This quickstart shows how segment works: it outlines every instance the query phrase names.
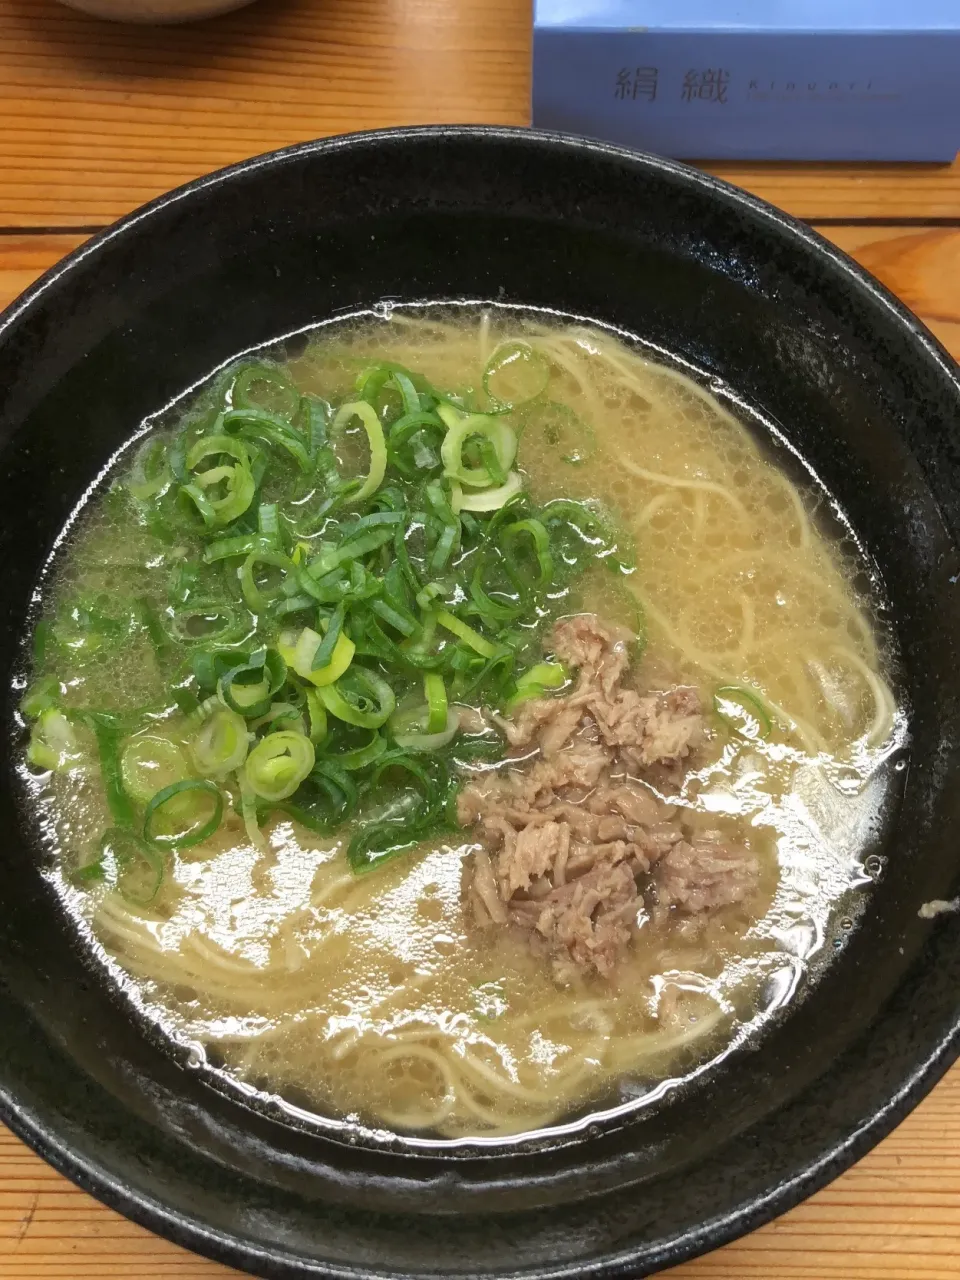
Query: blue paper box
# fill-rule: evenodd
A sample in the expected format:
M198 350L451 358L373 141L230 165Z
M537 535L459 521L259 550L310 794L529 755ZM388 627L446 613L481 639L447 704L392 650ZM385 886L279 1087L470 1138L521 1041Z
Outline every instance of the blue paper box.
M685 0L535 0L533 124L610 140L680 158L711 159L872 160L950 161L960 148L960 0Z

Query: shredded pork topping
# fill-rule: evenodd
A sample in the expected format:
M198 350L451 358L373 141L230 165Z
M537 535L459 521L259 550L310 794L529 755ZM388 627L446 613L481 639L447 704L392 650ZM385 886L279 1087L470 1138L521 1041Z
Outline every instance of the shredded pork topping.
M457 804L461 824L475 828L481 845L468 864L467 891L478 925L522 928L535 946L551 956L559 980L580 970L611 976L630 945L644 901L641 882L649 887L657 912L703 913L745 901L756 889L759 867L753 852L728 846L717 832L687 832L677 809L657 796L637 774L655 765L680 767L704 740L704 723L698 692L689 686L642 694L622 683L629 672L628 635L585 613L556 624L549 648L578 675L570 694L525 702L514 719L500 721L512 747L534 757L521 765L480 775L462 790Z

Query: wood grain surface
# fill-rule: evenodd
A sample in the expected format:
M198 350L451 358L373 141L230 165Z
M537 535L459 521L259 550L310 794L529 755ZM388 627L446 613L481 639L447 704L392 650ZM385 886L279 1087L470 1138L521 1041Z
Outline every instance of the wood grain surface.
M94 230L170 187L251 154L334 132L398 124L462 121L524 125L529 118L529 0L265 0L235 15L187 28L144 29L101 23L44 0L0 0L0 307ZM960 1065L894 1133L846 1175L796 1209L741 1241L674 1270L677 1280L960 1280ZM960 358L960 166L735 165L707 167L808 220L873 272L912 307L946 346ZM0 1127L0 1279L7 1280L207 1280L237 1274L164 1242L85 1196Z
M530 0L267 0L213 21L186 27L146 28L107 23L42 0L0 0L0 227L72 228L104 224L172 186L255 153L335 132L402 124L460 121L521 125L529 122ZM712 169L806 219L960 219L960 166L724 165Z

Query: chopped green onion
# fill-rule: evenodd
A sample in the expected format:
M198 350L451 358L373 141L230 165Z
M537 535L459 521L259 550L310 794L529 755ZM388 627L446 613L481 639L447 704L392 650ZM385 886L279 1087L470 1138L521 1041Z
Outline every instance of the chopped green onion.
M188 761L181 747L168 738L153 734L143 734L129 739L123 749L121 760L121 777L128 795L139 803L145 804L162 788L188 777L190 773Z
M335 408L297 389L286 366L250 359L224 375L172 438L161 432L143 445L127 482L110 490L119 522L134 517L151 548L129 590L71 595L51 625L41 621L35 632L35 670L47 672L53 656L66 667L31 688L20 709L34 724L27 757L36 767L66 767L84 759L87 727L97 738L103 791L124 851L130 891L152 901L164 873L160 843L186 849L207 839L219 825L227 787L256 849L266 847L260 823L277 810L317 832L332 833L362 807L349 847L350 866L362 871L456 824L454 784L444 761L502 756L503 740L491 731L462 740L457 702L510 709L567 683L563 666L530 658L537 635L570 601L575 576L597 560L626 575L634 566L620 535L590 504L561 499L534 504L516 468L518 438L507 412L543 394L550 374L549 362L528 343L501 342L482 372L483 392L447 393L393 362L363 362L350 402ZM148 636L157 656L145 673L164 684L164 708L120 715L62 710L62 703L89 659L119 661L125 645L145 646ZM582 423L568 423L559 407L540 401L537 417L570 435L579 450ZM108 877L102 858L74 871L77 880L113 879L113 845ZM369 445L370 464L358 475L353 461L362 430ZM333 451L349 430L342 462ZM755 710L741 699L738 715Z
M203 556L204 562L209 564L236 556L246 555L255 550L261 545L262 539L257 535L247 534L223 538L204 547Z
M536 519L526 519L509 524L502 529L500 538L504 553L504 563L508 573L517 585L521 587L525 586L524 575L517 556L516 547L524 536L531 538L536 562L536 571L533 578L533 586L540 590L552 582L554 569L553 558L551 554L549 534L542 522Z
M266 503L261 502L258 511L258 529L262 538L279 550L280 532L278 506L276 502Z
M256 800L256 794L246 775L245 769L240 768L237 775L241 801L241 814L248 837L254 848L261 850L266 847L266 842L258 823L258 816Z
M343 677L334 683L319 688L320 696L328 713L345 722L364 728L378 728L385 723L393 711L396 704L393 692L389 684L373 671L354 665Z
M162 851L130 830L122 828L111 828L104 833L100 842L100 867L105 862L112 862L116 870L116 889L125 900L135 906L147 906L154 900L160 888L164 876L165 862Z
M80 759L75 733L67 717L57 707L51 706L41 711L32 729L27 752L27 762L35 768L45 770L59 770L68 768Z
M300 394L286 373L280 366L259 362L253 362L240 368L236 373L231 390L231 403L240 409L262 409L290 418L296 413L300 403Z
M544 356L524 341L508 341L502 343L494 350L483 371L482 384L485 392L494 405L502 409L511 409L535 399L543 393L550 381L550 368Z
M562 687L567 681L569 677L565 667L559 663L544 662L537 664L525 672L518 678L515 691L505 705L506 710L511 711L525 701L542 696L547 689L556 689Z
M523 483L517 471L510 471L505 483L497 488L489 489L474 493L463 493L458 486L454 485L451 499L453 508L457 512L468 511L485 512L494 511L504 506L522 490Z
M363 517L352 520L341 526L340 533L347 539L353 538L359 533L375 527L395 527L401 525L405 522L405 513L401 511L388 510L374 512Z
M454 634L478 654L486 658L491 658L497 653L497 647L475 630L454 615L445 610L437 610L436 615L436 621L446 629Z
M311 584L333 573L337 568L345 563L358 560L394 539L394 530L388 527L369 529L340 547L331 548L309 562L305 570L301 571L299 580L304 589L311 590Z
M272 807L288 814L309 830L324 835L334 831L353 816L358 802L358 790L348 772L328 760L319 762L297 791L295 801L291 799L275 802Z
M392 773L403 779L401 794L413 792L414 811L404 804L398 805L396 816L367 821L350 841L347 852L348 862L355 874L362 874L415 847L418 837L425 832L443 809L446 802L449 784L446 772L438 760L432 767L400 749L384 754L377 763L365 789L365 796L373 798L377 797L386 776Z
M134 498L141 502L146 502L157 497L171 482L172 476L167 459L164 441L156 436L148 436L136 453L133 466L133 472L127 483L127 489Z
M503 567L501 554L489 545L485 545L479 550L469 588L475 612L488 622L496 626L516 620L523 611L527 598L519 594L515 595L497 589L496 600L487 591L485 585L486 578L490 571L492 561L499 570Z
M244 598L248 606L254 613L261 614L267 612L282 593L282 583L268 592L255 581L254 570L258 564L265 564L281 570L285 576L294 572L293 562L286 556L279 552L263 547L251 551L241 567L239 577Z
M58 706L62 697L61 684L55 677L49 676L36 681L22 700L20 704L20 710L23 716L28 719L35 719L48 709Z
M260 441L270 447L278 447L291 456L304 474L311 474L314 462L300 432L283 418L263 410L254 409L228 410L222 415L221 423L225 431L236 431L247 440Z
M391 626L405 637L409 637L417 633L420 629L420 624L410 614L402 613L383 600L374 600L371 605L372 610Z
M186 467L193 475L192 481L182 486L181 491L192 499L207 526L230 524L251 505L256 486L250 467L249 453L243 443L224 434L202 437L186 454ZM234 465L220 465L199 473L195 469L205 458L223 454L235 459ZM215 499L207 495L206 490L214 488L222 483L225 489L223 496Z
M430 440L431 433L441 441L447 428L435 412L416 412L403 417L393 424L390 429L388 445L390 462L403 474L412 478L419 472L436 468L442 463Z
M419 395L407 373L395 367L389 381L395 385L400 393L403 405L403 413L408 416L419 411L421 404Z
M561 663L551 662L543 662L535 665L521 676L518 685L537 684L542 688L560 688L568 681L569 675L566 669Z
M215 701L213 707L190 744L191 755L198 771L205 776L217 778L223 777L241 766L248 753L249 733L243 716Z
M302 612L306 610L315 608L316 602L311 596L297 595L282 601L275 606L274 613L284 616L290 614Z
M314 767L315 755L313 743L305 735L286 730L267 735L250 751L242 771L250 787L257 796L269 801L281 800L291 796Z
M250 729L255 732L266 726L269 732L288 730L306 734L306 726L300 708L289 702L273 702L265 714L250 723Z
M308 689L306 695L310 729L309 734L310 740L316 744L322 743L326 739L328 732L328 721L325 707L316 689Z
M337 762L340 767L351 772L362 769L373 763L387 751L387 743L378 730L372 730L370 740L361 747L346 751L337 753Z
M171 648L168 636L164 630L156 610L150 600L145 597L140 597L136 602L136 608L142 625L148 635L158 660L164 659L168 654Z
M448 704L446 691L443 678L440 674L433 672L427 672L424 676L424 689L428 712L426 731L431 734L441 733L445 730L447 723Z
M510 686L516 662L515 654L508 645L498 646L486 662L481 662L470 654L455 654L452 663L458 672L456 696L462 699L480 688L487 688L490 698L495 700L502 696L503 691ZM456 659L462 656L469 661L458 664Z
M251 633L252 621L248 612L229 602L198 601L173 613L168 623L169 630L175 640L189 644L213 643L224 645L245 639Z
M282 686L286 678L286 664L280 652L270 649L260 649L245 662L233 667L220 677L217 684L219 697L229 709L247 718L257 718L267 712L274 696Z
M755 739L766 739L772 730L772 718L767 708L759 696L748 689L737 686L721 686L715 691L713 700L715 712L725 724L743 737Z
M448 427L441 449L441 455L444 465L444 474L461 486L484 488L497 483L487 466L468 466L463 459L464 448L473 437L487 438L493 446L500 474L505 473L511 466L516 456L517 440L515 433L496 417L480 414L463 415L450 406L440 405L437 412Z
M201 843L210 837L220 827L223 811L223 798L219 788L214 782L206 779L184 779L164 787L153 796L147 805L144 816L143 833L144 839L160 845L184 849ZM194 801L201 796L210 797L213 801L211 814L204 820L202 808L199 813L194 808L194 821L184 829L172 832L154 832L157 821L174 817L184 817L182 801L189 794ZM175 814L171 801L178 801Z
M100 712L80 712L80 718L94 733L98 747L101 775L108 806L115 825L121 827L132 827L136 824L133 804L123 782L120 759L120 746L123 734L120 722L116 716Z
M442 727L436 732L426 732L422 726L427 718L427 707L420 707L414 715L409 712L395 718L396 727L393 731L393 737L397 747L406 751L423 752L430 752L438 750L447 745L458 734L460 725L458 713L452 708L448 709ZM418 728L406 728L412 722L419 724ZM498 740L501 751L503 745Z
M311 662L311 673L320 671L330 666L337 645L340 639L345 619L345 607L342 601L335 609L329 620L322 624L324 635L322 640L315 650Z
M632 549L627 542L621 547L622 536L614 534L602 518L585 504L566 499L553 499L542 508L539 518L551 534L552 544L559 559L569 571L583 568L590 561L598 561L619 574L631 573L634 568Z
M329 662L317 671L313 666L315 656L325 638L310 628L304 628L300 633L282 632L278 642L279 651L287 663L303 679L318 687L331 684L346 672L353 660L356 646L343 631L338 635Z
M335 434L344 428L353 417L359 418L366 432L370 450L370 462L368 474L359 490L350 497L351 505L360 502L371 496L379 487L385 476L387 460L386 445L382 426L376 412L371 405L362 401L341 406L331 425L331 433Z
M434 582L430 582L423 587L416 595L416 603L423 610L429 609L435 600L441 597L445 594L445 589L440 583Z

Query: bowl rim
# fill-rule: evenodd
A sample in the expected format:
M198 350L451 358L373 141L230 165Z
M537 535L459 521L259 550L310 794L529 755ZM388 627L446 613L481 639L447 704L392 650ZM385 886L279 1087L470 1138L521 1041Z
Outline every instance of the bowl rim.
M304 159L352 149L376 151L381 146L440 139L469 143L506 142L601 159L669 176L729 207L746 213L829 268L885 310L951 384L960 407L960 366L920 319L883 284L804 221L765 200L701 169L654 154L569 133L516 126L440 124L363 130L306 141L241 160L165 192L102 229L58 261L0 313L0 344L12 340L20 323L79 266L115 240L131 235L163 212L242 177ZM919 1064L882 1104L841 1137L835 1133L819 1155L806 1161L788 1177L772 1184L763 1195L745 1196L727 1210L642 1251L635 1245L596 1260L568 1262L552 1267L475 1275L533 1277L539 1280L623 1280L679 1264L728 1243L773 1220L828 1184L892 1131L935 1086L960 1055L960 1013L947 1027L929 1032ZM126 1187L105 1162L85 1156L72 1145L57 1117L44 1116L0 1085L0 1120L50 1165L96 1199L158 1235L199 1254L258 1275L327 1277L348 1280L401 1273L310 1261L281 1247L262 1246L215 1228L149 1194Z

